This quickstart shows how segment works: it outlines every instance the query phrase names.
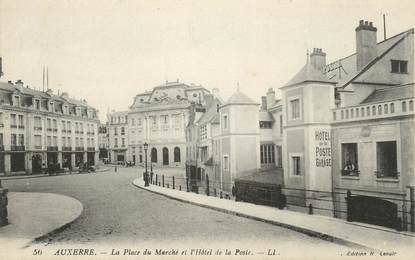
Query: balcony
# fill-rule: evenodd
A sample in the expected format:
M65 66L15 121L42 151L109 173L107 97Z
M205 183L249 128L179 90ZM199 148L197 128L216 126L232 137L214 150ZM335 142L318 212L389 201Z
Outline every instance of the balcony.
M48 128L45 130L49 131L52 131L52 128Z
M42 129L42 127L36 126L34 128L35 131L41 131Z
M36 145L35 144L34 149L39 150L43 149L42 148L42 146L40 145Z
M24 126L23 125L19 125L18 128L20 129L24 129Z
M16 145L11 145L11 151L25 151L25 146L23 145L18 146Z
M95 148L93 147L87 147L87 151L95 151Z
M71 130L69 130L65 131L69 134L71 134Z
M80 146L76 147L75 146L75 151L84 151L84 147L78 147Z
M62 149L62 151L72 151L72 147L70 146L63 146Z
M392 117L410 115L414 115L414 104L413 106L414 98L407 98L407 99L376 103L360 105L334 109L333 112L333 123L348 122L367 120L388 118Z
M58 151L58 147L56 146L48 146L47 149L47 151Z
M17 128L17 125L13 124L12 125L11 123L10 128Z

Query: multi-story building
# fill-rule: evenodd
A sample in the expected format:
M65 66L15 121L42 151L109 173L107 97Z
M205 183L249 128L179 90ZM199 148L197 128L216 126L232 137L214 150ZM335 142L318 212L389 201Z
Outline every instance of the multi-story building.
M186 126L189 121L189 111L192 105L197 104L204 104L205 100L205 95L210 92L202 86L188 85L182 83L176 82L167 82L164 84L153 88L153 90L136 95L132 104L128 112L128 133L129 137L128 150L128 160L142 164L145 162L145 152L143 146L144 142L148 144L148 162L152 162L155 166L164 167L185 167L186 157L186 141L185 134Z
M99 158L100 160L105 162L109 161L109 139L108 122L105 124L100 124L99 128L98 129L98 136L99 154Z
M221 177L219 167L219 159L214 157L214 151L218 151L219 147L217 138L219 134L219 108L223 103L222 99L218 96L218 90L214 89L212 94L207 94L205 97L205 105L201 106L194 106L192 110L191 110L189 123L186 129L187 151L186 169L187 177L189 178L192 191L199 192L199 187L206 187L208 178L210 188L216 188L221 189Z
M128 136L129 132L128 125L128 111L113 111L107 115L108 125L108 130L107 128L108 133L109 143L109 161L113 163L124 163L130 160L128 154L129 156L128 145Z
M81 162L87 162L91 164L96 164L98 160L98 129L99 121L97 115L97 110L87 104L86 100L78 100L71 98L65 92L60 95L56 95L50 89L45 92L35 90L26 86L19 80L15 84L11 83L0 82L0 142L1 147L0 160L0 172L7 175L14 173L37 173L52 163L59 163L63 168L75 167Z

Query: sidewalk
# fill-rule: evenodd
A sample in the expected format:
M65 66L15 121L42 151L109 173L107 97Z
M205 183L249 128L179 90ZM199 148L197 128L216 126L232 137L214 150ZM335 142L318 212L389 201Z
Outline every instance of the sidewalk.
M261 221L280 226L337 243L361 250L369 251L372 250L386 252L396 251L409 256L415 257L415 234L402 232L398 232L392 229L361 223L351 222L341 219L317 215L310 215L303 213L285 210L243 202L236 202L232 200L220 199L215 197L197 194L189 192L163 188L159 186L152 185L145 187L142 179L136 179L132 183L138 187L170 198L223 212Z
M62 173L57 174L59 175L40 174L24 174L20 175L2 176L0 177L0 181L3 180L23 179L32 178L48 177L57 176L70 175L79 174L79 172L77 171L73 171L72 173L68 171L66 171ZM108 167L100 167L100 168L95 171L96 172L90 172L93 173L106 172L110 170L112 168Z
M8 195L8 214L9 224L0 228L0 244L2 248L16 249L20 249L25 247L35 240L39 239L58 231L66 227L78 218L81 214L83 210L83 205L76 199L66 196L57 194L47 193L15 192L10 192Z

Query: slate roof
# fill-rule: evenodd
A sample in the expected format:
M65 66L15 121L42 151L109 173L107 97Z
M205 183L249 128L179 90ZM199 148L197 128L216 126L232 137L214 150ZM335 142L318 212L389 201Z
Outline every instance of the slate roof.
M199 118L198 123L198 124L202 125L213 121L218 114L216 104L222 105L219 99L218 98L214 98L213 102L210 103L209 106L206 112Z
M258 104L244 94L238 89L225 103L224 105L237 104Z
M414 33L414 29L410 29L387 39L378 43L377 44L377 57L376 57L364 67L359 71L357 71L356 60L357 56L356 52L348 56L335 61L327 65L326 64L326 68L330 66L335 63L340 63L342 68L333 70L326 73L327 78L334 80L338 82L337 87L343 88L352 82L380 60L385 55L404 39L410 35Z
M413 98L414 96L414 84L406 84L408 85L397 86L380 89L376 90L371 94L363 101L362 100L361 104L372 103L380 102L389 101L408 98Z
M331 83L335 83L337 82L326 77L323 73L308 62L303 67L289 82L284 85L284 87L292 86L306 82L318 82Z

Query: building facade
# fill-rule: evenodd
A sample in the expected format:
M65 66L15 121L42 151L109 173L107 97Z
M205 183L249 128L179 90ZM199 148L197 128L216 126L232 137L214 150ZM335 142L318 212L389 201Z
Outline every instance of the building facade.
M114 111L111 113L107 114L108 133L109 145L109 161L113 163L119 164L123 164L130 160L129 156L128 145L128 132L129 134L128 125L128 111Z
M0 82L1 103L0 108L0 139L1 143L0 166L0 173L7 175L18 173L39 173L44 168L51 164L58 164L64 168L75 168L82 162L94 165L98 162L98 129L99 121L97 115L97 110L87 104L85 100L78 100L71 98L65 92L60 95L56 95L50 89L45 92L32 89L25 85L20 80L15 83L9 82Z
M103 124L101 123L98 129L98 135L99 155L99 159L104 162L109 162L109 132L108 123Z
M145 164L145 153L143 144L148 143L147 160L157 167L174 167L185 168L186 160L186 127L189 121L189 111L193 105L201 105L205 103L205 96L210 92L202 86L189 85L177 82L167 82L161 86L154 87L152 91L145 92L136 96L128 112L128 132L129 136L128 151L128 160L141 164Z

